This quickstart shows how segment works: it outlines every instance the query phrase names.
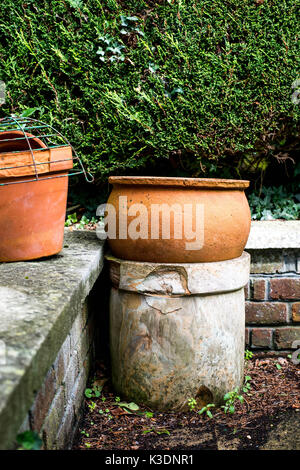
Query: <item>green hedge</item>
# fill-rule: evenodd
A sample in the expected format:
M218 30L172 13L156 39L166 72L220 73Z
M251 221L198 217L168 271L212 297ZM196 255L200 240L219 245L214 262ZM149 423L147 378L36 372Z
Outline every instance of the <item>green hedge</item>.
M292 84L299 76L299 51L297 47L298 20L296 14L296 2L289 0L194 0L139 1L95 0L2 0L0 15L0 77L7 85L7 103L0 108L0 114L19 113L26 108L39 107L34 117L40 117L57 127L72 141L100 182L110 174L162 173L195 176L244 176L257 167L263 172L270 162L295 156L299 140L297 130L299 107L291 102Z

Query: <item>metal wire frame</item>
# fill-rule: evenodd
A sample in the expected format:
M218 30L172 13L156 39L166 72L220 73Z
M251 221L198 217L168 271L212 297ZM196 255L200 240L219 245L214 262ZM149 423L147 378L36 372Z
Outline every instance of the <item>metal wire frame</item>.
M35 119L27 117L22 117L11 116L0 119L0 135L4 132L12 132L18 130L23 131L23 137L19 137L11 139L1 139L0 142L5 142L26 140L29 150L31 154L32 164L3 167L0 167L0 170L14 169L28 167L33 167L35 176L31 179L26 178L25 180L18 179L17 181L4 182L0 182L0 186L15 184L25 183L34 181L51 179L83 174L87 182L93 182L94 178L90 173L86 171L80 158L71 143L56 129L51 125ZM48 176L38 174L38 166L46 164L50 162L35 162L34 151L45 151L54 148L64 147L68 146L71 147L73 154L72 160L79 162L79 168L67 173ZM47 146L41 148L33 149L30 143L30 139L39 138ZM55 163L67 161L71 159L60 159L51 161L51 163ZM50 129L52 133L43 133L40 129ZM20 151L16 150L8 153L13 153L24 152L24 149ZM57 141L52 141L54 137ZM27 135L28 132L33 135Z

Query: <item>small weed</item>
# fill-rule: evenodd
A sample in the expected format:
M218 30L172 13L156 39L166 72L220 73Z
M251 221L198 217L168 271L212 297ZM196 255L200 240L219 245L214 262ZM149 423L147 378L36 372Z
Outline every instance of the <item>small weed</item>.
M90 448L91 446L91 444L87 442L85 444L86 448Z
M83 435L86 437L89 437L89 433L88 433L84 430L82 430L81 433Z
M246 393L248 393L251 388L251 386L249 382L252 380L250 376L245 376L245 380L243 388L243 392Z
M206 413L206 414L209 418L213 418L213 416L210 410L210 408L216 407L215 406L215 404L207 404L207 405L203 407L199 412L198 410L198 414L200 415L204 413Z
M111 414L109 409L105 409L105 411L104 411L100 409L99 412L99 414L104 416L110 420L114 418L113 417Z
M190 398L187 403L188 406L190 411L193 411L197 405L197 400L196 402L195 398Z
M95 410L96 406L96 403L92 401L89 403L88 402L88 406L91 412Z
M235 411L235 403L238 399L242 404L244 402L244 398L243 396L239 394L239 389L237 386L233 391L226 393L224 396L225 405L221 406L222 409L223 407L224 412L227 413L233 414ZM248 376L245 376L244 384L242 389L244 393L248 393L251 388L251 386L249 382L251 381L251 377L247 375Z
M67 227L72 226L74 225L76 229L77 229L81 230L85 228L86 225L91 224L97 224L98 222L98 220L94 217L90 218L92 219L87 218L84 214L81 218L79 222L78 219L76 212L72 214L68 215L67 219L65 222L65 226Z
M94 386L91 388L87 388L85 391L85 397L88 398L99 398L101 394L102 390L102 387L98 386Z
M152 418L153 416L153 412L145 412L145 417L148 418Z
M253 352L249 351L250 350L245 350L245 360L248 361L252 359L253 357Z
M36 432L29 430L17 435L17 439L16 437L17 443L21 446L17 449L19 450L40 450L42 446L42 441L38 434Z
M84 229L86 225L91 224L97 224L98 222L98 220L94 217L91 218L93 219L88 219L84 214L81 218L81 220L75 225L76 229Z
M160 429L151 428L143 430L143 434L148 434L152 432L153 432L158 435L160 435L165 434L170 435L170 432L169 431L165 429Z
M68 227L78 222L77 215L78 214L74 213L69 215L68 215L67 219L65 223L65 226Z
M225 405L222 405L221 408L223 408L224 412L227 413L233 414L235 411L235 404L236 400L239 400L243 404L244 400L243 396L238 393L240 388L236 387L233 391L226 393L224 396Z
M275 365L278 370L281 370L282 368L282 366L278 363L275 364Z

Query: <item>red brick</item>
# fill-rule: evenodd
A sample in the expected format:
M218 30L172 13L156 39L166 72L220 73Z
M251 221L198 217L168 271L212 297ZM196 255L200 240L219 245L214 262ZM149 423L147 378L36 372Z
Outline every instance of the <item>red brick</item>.
M300 299L300 278L278 278L270 280L270 298L278 300L281 299L289 300L296 299Z
M266 283L265 279L254 279L252 280L253 290L253 299L256 300L265 300L266 296Z
M252 331L252 347L259 348L265 348L272 349L272 329L260 328L253 328Z
M250 330L251 329L247 328L245 330L245 346L248 347L250 346Z
M300 302L299 302L292 304L292 318L293 322L300 322Z
M246 304L246 324L270 324L287 323L287 306L285 303L273 302L251 302L247 301Z
M274 342L276 347L276 349L290 349L292 346L293 341L298 340L300 340L300 327L287 327L285 328L279 328L275 330L274 338Z

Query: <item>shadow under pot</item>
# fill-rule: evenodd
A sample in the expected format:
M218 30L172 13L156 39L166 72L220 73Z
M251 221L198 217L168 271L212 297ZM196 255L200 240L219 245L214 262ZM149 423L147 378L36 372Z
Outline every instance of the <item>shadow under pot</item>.
M14 130L0 133L0 262L31 260L56 254L62 250L68 188L68 170L73 167L72 148L67 146L49 148L42 139L21 130Z

